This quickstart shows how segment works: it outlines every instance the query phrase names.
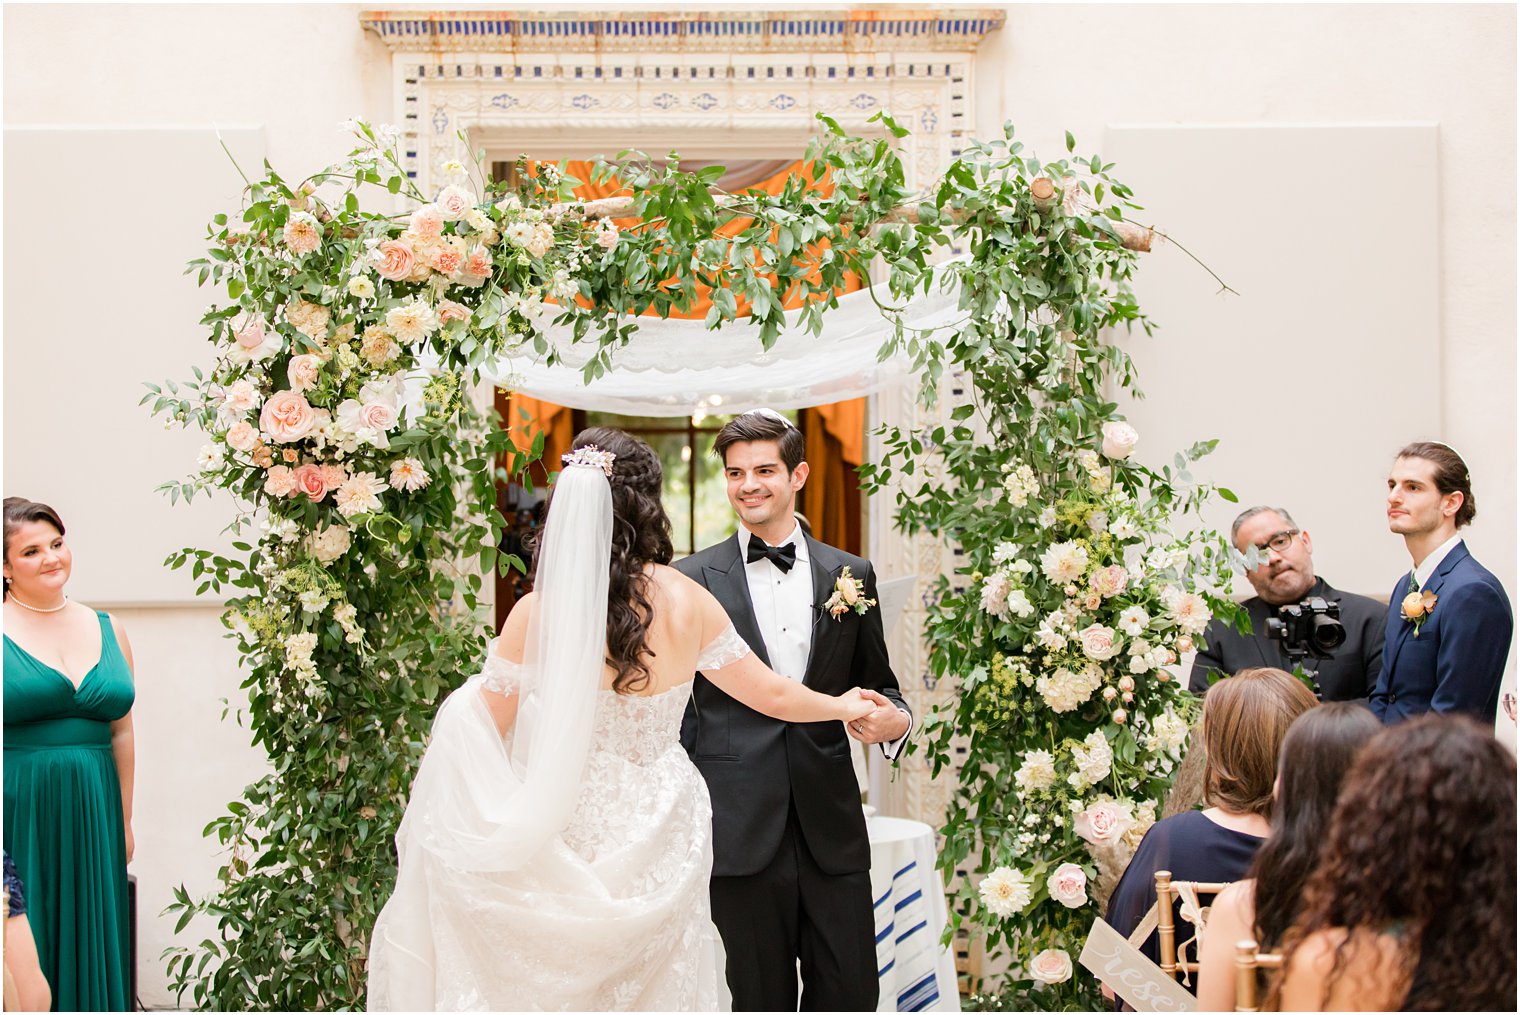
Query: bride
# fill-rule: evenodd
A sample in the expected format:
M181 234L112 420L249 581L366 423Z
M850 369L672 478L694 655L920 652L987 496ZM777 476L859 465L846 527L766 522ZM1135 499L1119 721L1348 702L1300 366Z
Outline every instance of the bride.
M832 698L772 672L749 650L712 594L673 569L669 523L660 501L662 466L648 445L618 430L592 427L578 435L554 489L537 565L535 592L516 603L482 670L441 705L397 838L399 869L395 890L374 926L369 963L368 1004L371 1010L727 1010L723 947L710 917L711 809L706 785L679 743L679 728L698 669L725 692L757 711L791 722L850 721L874 707L855 690Z

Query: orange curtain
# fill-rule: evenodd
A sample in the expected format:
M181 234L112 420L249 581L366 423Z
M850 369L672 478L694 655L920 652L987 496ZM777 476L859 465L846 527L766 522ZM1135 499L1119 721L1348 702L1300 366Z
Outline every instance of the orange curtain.
M856 554L864 554L862 527L862 496L856 469L864 459L865 398L846 401L805 409L799 414L805 435L805 457L812 471L803 490L802 510L811 523L814 536L824 542Z

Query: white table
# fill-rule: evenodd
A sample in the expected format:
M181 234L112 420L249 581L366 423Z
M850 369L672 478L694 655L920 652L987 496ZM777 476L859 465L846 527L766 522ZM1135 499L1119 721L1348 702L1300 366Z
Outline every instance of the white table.
M872 856L871 873L880 988L878 1011L957 1011L961 1010L952 948L939 944L948 918L942 882L936 864L933 829L923 822L874 815L866 820Z

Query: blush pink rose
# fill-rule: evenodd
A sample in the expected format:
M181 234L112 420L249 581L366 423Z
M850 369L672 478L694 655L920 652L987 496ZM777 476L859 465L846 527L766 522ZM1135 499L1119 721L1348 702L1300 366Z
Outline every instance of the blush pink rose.
M257 430L246 421L238 421L231 426L227 432L226 439L229 446L238 451L245 452L252 450L258 443L259 438Z
M604 249L610 249L617 245L619 238L619 233L616 228L599 230L597 237L597 243Z
M346 469L340 464L327 464L320 466L324 487L329 490L335 490L349 478Z
M1026 969L1032 979L1047 984L1059 984L1071 978L1074 967L1070 956L1066 951L1059 949L1046 949L1034 955Z
M1128 808L1112 801L1100 801L1092 804L1074 816L1073 828L1077 835L1092 846L1107 846L1117 842L1135 822Z
M275 465L268 470L263 488L265 492L275 497L287 497L292 496L298 491L294 472L289 467L282 465Z
M1126 589L1128 581L1128 573L1123 565L1115 564L1101 569L1094 573L1091 579L1091 586L1093 590L1106 598L1120 594Z
M1063 863L1047 880L1047 889L1051 898L1067 908L1079 908L1087 902L1087 876L1082 867L1073 863Z
M420 237L433 238L441 235L444 220L444 216L437 205L429 204L417 209L410 218L409 223L411 231Z
M296 391L286 390L277 393L265 403L260 415L260 427L275 443L290 443L302 439L310 433L316 422L315 411L302 394Z
M397 240L388 240L381 243L377 249L379 260L376 270L384 278L391 281L400 281L405 279L413 272L415 265L415 256L411 246Z
M470 316L470 309L452 300L442 300L437 307L440 320L445 323L455 320L467 321Z
M397 410L392 406L383 402L373 402L363 406L360 413L361 426L381 432L389 431L395 424L397 419Z
M265 331L262 321L253 319L235 333L235 338L239 346L248 351L255 350L263 344L265 337Z
M287 368L287 376L292 389L305 392L316 385L320 370L321 362L315 354L301 354L291 358Z
M314 463L306 463L296 468L293 474L297 492L304 494L313 501L321 501L327 493L327 488L323 474L323 467Z
M1093 624L1078 633L1084 653L1088 658L1098 661L1103 661L1113 657L1120 650L1115 630L1103 625Z

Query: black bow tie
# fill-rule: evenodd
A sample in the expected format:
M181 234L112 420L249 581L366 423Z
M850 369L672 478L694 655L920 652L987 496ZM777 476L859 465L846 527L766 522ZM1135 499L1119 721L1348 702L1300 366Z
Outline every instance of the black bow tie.
M767 558L784 573L789 572L796 562L796 545L790 542L780 547L769 546L761 538L751 538L748 544L747 563Z

